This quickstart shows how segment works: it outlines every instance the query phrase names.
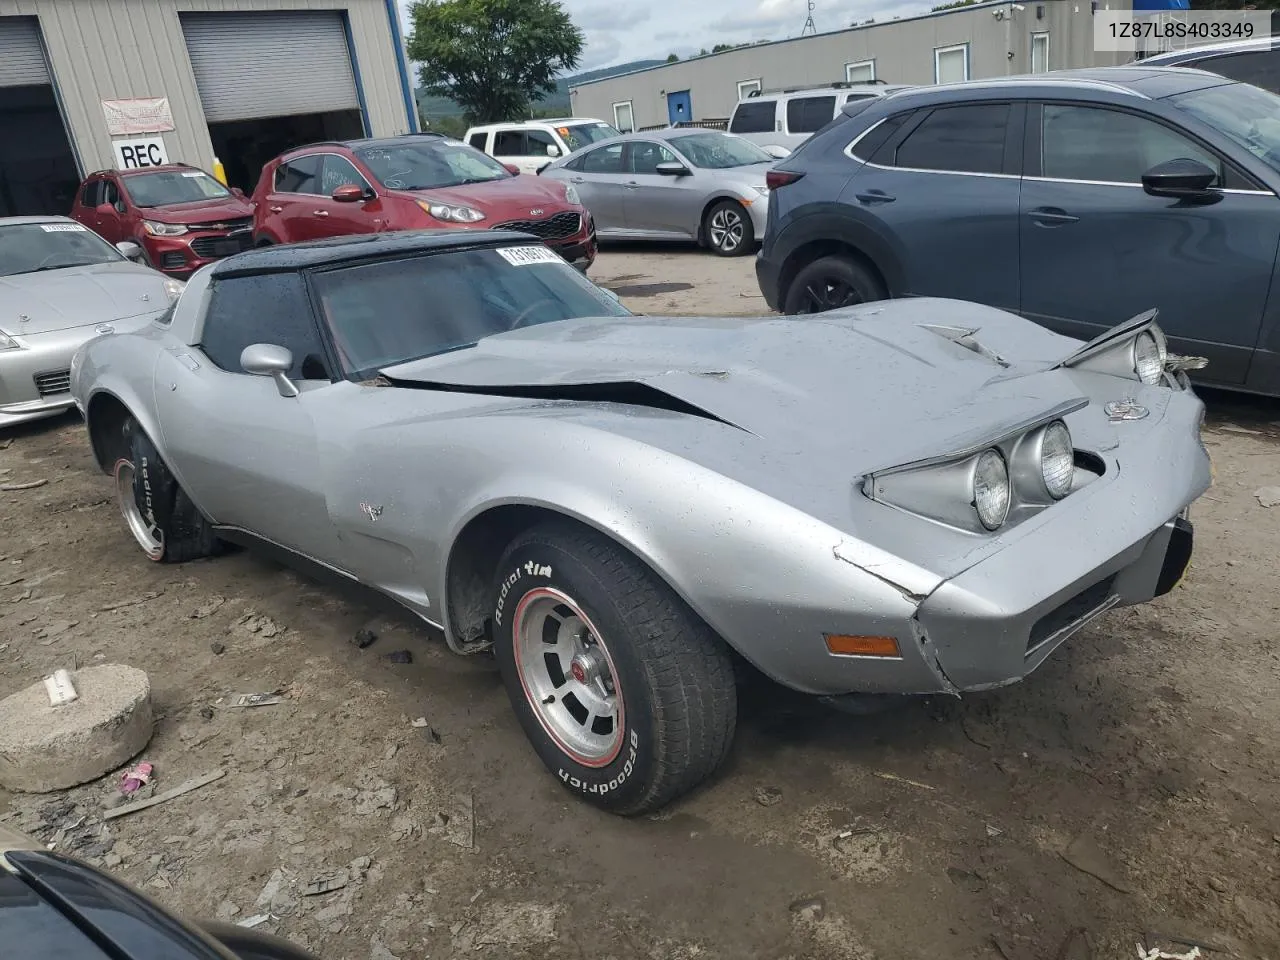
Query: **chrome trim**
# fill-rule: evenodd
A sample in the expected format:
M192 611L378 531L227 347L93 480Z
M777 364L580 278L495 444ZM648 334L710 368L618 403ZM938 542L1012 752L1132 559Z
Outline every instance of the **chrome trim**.
M1025 175L1022 179L1033 182L1060 183L1093 186L1104 186L1143 189L1143 185L1139 182L1126 182L1091 180ZM1272 197L1278 196L1274 191L1262 190L1247 190L1235 188L1210 188L1225 194L1242 195L1254 195Z
M1020 77L997 78L963 81L946 84L947 89L1000 89L1012 86L1025 87L1039 84L1097 90L1105 90L1144 100L1152 100L1150 96L1120 84L1090 78L1072 77L1056 77L1049 74L1030 74ZM1029 95L1027 99L1034 99L1034 95Z
M887 167L879 164L875 164L864 160L863 162L866 166L885 171L894 171L927 174L932 174L1018 180L1022 179L1019 175L1011 174L980 172L936 170L922 168L902 167Z
M881 118L860 133L848 144L843 152L847 157L865 163L868 162L860 157L856 156L853 152L854 147L859 143L874 130L887 121L890 117L886 116Z

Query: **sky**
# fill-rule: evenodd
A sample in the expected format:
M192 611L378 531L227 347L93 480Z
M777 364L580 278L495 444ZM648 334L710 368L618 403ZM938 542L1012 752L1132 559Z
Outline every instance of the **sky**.
M561 0L562 4L585 35L586 43L578 72L641 59L661 59L674 52L682 58L719 43L735 43L782 39L799 35L806 21L809 0L633 0L629 4L616 0ZM878 21L927 12L940 0L814 0L813 18L819 33L839 29L874 16ZM407 0L400 1L407 36Z

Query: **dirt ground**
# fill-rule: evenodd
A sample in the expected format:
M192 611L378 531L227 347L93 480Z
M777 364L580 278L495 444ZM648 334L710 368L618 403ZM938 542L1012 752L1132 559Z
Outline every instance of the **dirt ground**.
M1140 943L1180 953L1199 943L1206 956L1280 958L1280 659L1277 654L1279 508L1264 508L1253 492L1280 483L1280 403L1212 395L1206 433L1217 482L1193 510L1198 548L1188 577L1173 594L1145 607L1111 613L1072 639L1022 685L961 701L935 698L870 718L841 715L762 683L744 693L736 748L721 777L662 814L628 822L574 801L541 766L517 726L490 658L456 659L432 631L245 553L179 567L150 565L130 542L75 415L14 431L0 454L0 484L47 479L45 486L0 494L0 697L60 667L115 661L147 670L160 720L144 757L156 765L158 791L219 769L227 775L201 790L104 824L98 819L116 778L46 797L0 794L0 818L110 869L190 917L252 918L330 958L591 958L601 960L894 960L898 958L1131 959ZM592 273L639 312L760 313L751 259L724 261L687 248L607 251ZM246 710L227 705L237 694L281 690L283 703ZM362 651L350 641L371 620L379 640ZM399 649L413 652L409 665L385 659Z

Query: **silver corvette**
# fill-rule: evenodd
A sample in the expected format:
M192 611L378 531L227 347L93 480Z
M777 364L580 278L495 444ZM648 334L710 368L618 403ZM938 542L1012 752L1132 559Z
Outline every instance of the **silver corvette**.
M182 283L129 260L126 254L141 250L129 242L120 251L76 221L63 217L17 217L0 219L0 428L63 412L72 406L68 377L70 359L77 348L90 338L115 332L126 332L145 326L166 309L181 289Z
M636 317L549 251L517 233L390 234L245 252L198 271L171 312L138 334L94 339L76 354L71 381L99 465L113 476L126 526L153 561L179 561L217 553L230 543L270 548L311 569L376 588L438 627L456 653L494 652L517 716L544 763L571 791L620 814L652 810L708 778L728 753L736 724L735 660L793 688L859 709L880 694L959 694L1020 681L1078 628L1114 606L1145 602L1174 588L1191 557L1187 508L1210 484L1209 460L1199 434L1203 407L1169 357L1152 314L1133 318L1087 346L990 307L930 298L877 303L801 320Z

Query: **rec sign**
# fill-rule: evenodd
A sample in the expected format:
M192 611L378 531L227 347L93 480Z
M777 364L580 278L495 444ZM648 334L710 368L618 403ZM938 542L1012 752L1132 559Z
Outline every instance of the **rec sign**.
M150 168L167 164L168 158L162 136L129 140L114 140L112 144L116 161L116 168L122 170Z

